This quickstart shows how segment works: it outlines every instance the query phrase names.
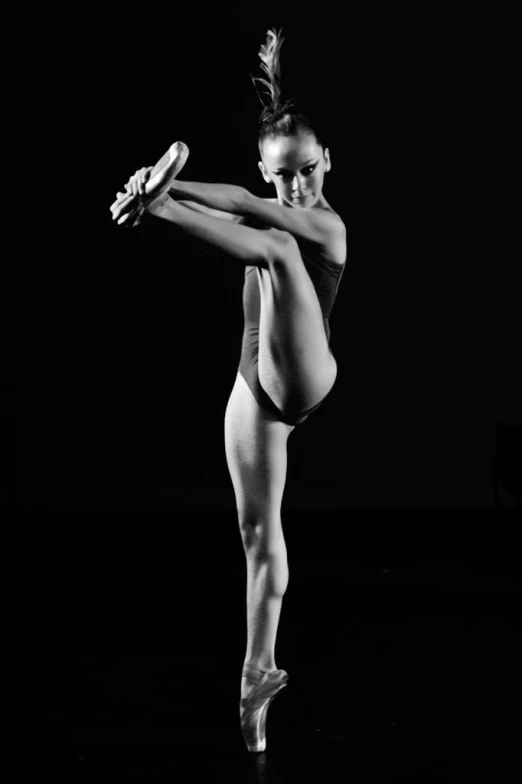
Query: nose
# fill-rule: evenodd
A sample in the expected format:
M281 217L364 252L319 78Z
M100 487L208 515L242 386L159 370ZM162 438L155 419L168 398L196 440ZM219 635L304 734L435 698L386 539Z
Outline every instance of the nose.
M301 181L297 174L293 179L292 182L292 194L296 196L297 197L301 195L302 189L302 179Z

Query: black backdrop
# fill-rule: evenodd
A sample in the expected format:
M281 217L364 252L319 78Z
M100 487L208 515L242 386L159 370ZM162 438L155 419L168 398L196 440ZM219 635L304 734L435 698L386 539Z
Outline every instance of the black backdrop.
M333 165L324 193L348 226L348 264L331 320L332 347L340 368L337 384L327 404L294 433L289 443L288 488L312 488L319 496L381 487L489 486L496 421L521 420L520 356L517 329L517 257L506 240L514 212L507 190L512 166L514 33L508 19L437 16L352 16L324 7L285 13L228 8L133 16L124 8L120 20L82 9L56 19L46 16L28 49L30 67L17 99L24 143L38 172L11 258L14 275L10 301L10 386L16 412L16 444L5 452L6 479L24 508L73 506L88 509L95 493L152 500L166 490L222 488L233 499L223 447L223 417L238 365L242 327L241 296L244 269L231 262L199 255L190 243L157 224L127 231L112 224L109 209L115 194L138 167L152 165L175 139L184 140L192 151L181 179L242 184L259 195L271 195L257 170L256 119L260 106L248 74L259 75L257 53L268 27L284 25L283 74L288 91L307 97L325 123Z

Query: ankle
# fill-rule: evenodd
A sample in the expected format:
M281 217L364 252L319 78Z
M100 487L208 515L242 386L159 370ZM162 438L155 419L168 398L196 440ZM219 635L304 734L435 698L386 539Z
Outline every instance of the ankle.
M252 671L259 674L261 676L267 671L277 669L274 660L269 661L265 660L257 660L251 659L249 660L245 660L243 667L243 670Z
M160 215L161 211L165 206L171 197L169 195L168 191L162 192L157 196L152 198L150 202L147 203L146 198L144 201L144 205L147 212L153 215L158 216Z

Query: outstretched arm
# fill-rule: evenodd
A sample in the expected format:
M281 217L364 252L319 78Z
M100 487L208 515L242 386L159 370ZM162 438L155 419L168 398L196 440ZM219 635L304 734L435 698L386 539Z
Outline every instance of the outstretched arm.
M184 200L189 200L220 211L240 215L244 215L247 190L240 186L225 184L211 184L195 182L186 182L174 180L169 188L169 195L177 201Z
M176 200L187 199L221 211L254 218L271 226L290 233L296 239L316 245L341 264L344 263L346 252L346 237L344 224L335 213L322 209L298 209L288 208L255 196L243 187L233 185L186 182L175 180L169 189L169 194Z
M336 214L328 210L284 207L276 203L255 196L243 187L234 185L185 182L174 179L167 193L159 196L155 203L156 207L169 198L192 209L214 217L238 223L255 223L285 231L292 235L298 243L309 245L334 263L342 265L346 258L346 233L344 224ZM114 219L122 220L121 216L135 197L138 176L145 182L150 175L150 170L142 169L133 176L127 185L127 194L117 194L117 200L111 207Z

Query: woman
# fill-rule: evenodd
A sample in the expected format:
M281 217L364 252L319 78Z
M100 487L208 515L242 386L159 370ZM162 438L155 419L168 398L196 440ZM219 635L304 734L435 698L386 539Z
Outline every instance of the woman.
M287 553L281 523L281 508L287 468L287 443L290 433L324 402L336 379L337 365L329 347L330 334L328 318L334 303L346 258L346 227L323 196L323 179L331 167L329 150L323 146L307 117L298 112L291 101L282 102L279 63L281 32L269 31L259 54L267 79L257 79L269 89L270 100L261 113L258 144L260 155L259 167L265 181L275 186L277 198L264 200L234 185L179 182L170 178L168 185L149 193L145 187L152 168L138 170L111 208L114 219L123 224L138 196L142 210L174 223L177 227L245 267L243 302L245 322L239 368L225 414L225 445L227 462L233 484L247 567L247 646L241 685L240 717L243 735L249 752L266 750L265 728L268 705L288 680L288 674L275 665L275 643L282 602L288 583Z

